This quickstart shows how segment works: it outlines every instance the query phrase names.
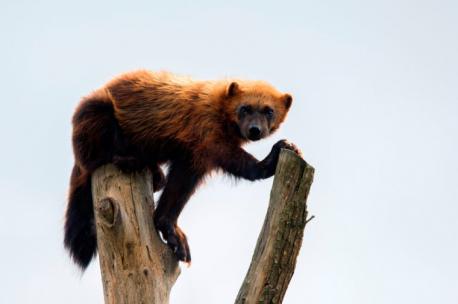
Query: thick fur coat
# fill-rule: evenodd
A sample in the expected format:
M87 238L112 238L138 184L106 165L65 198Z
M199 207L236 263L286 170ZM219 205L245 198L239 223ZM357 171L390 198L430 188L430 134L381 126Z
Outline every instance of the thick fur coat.
M180 261L191 262L191 256L186 236L177 225L177 219L188 200L204 177L213 170L221 170L234 176L252 180L267 178L274 174L280 148L290 149L299 152L295 146L283 140L275 144L268 156L261 162L242 149L242 145L250 140L257 140L267 136L276 130L284 120L292 102L291 96L280 92L266 82L234 80L199 81L165 72L153 72L141 70L120 75L82 100L73 117L73 143L75 162L70 181L69 200L66 215L64 242L75 262L85 269L96 252L96 239L91 189L91 174L99 167L108 163L113 163L126 173L149 168L153 174L153 186L155 191L163 189L154 217L155 224ZM159 165L169 163L169 172L166 178Z

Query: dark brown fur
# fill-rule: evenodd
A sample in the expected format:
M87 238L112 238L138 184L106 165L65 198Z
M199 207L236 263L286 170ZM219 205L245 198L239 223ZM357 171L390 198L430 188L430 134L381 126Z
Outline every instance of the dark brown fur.
M274 145L270 154L262 161L257 160L240 147L250 139L256 140L269 135L276 130L283 121L291 104L291 96L279 92L266 83L257 81L197 81L163 72L136 71L119 76L81 101L73 117L73 143L75 162L70 184L70 192L65 225L65 244L75 261L84 269L96 253L96 237L94 228L90 182L92 171L105 164L113 163L126 172L149 168L153 173L154 191L164 189L155 212L155 224L180 261L190 262L191 258L186 236L177 225L177 219L188 200L204 177L216 168L235 176L251 180L267 178L274 174L280 148L298 150L294 145L281 141ZM170 164L169 174L166 179L159 165Z

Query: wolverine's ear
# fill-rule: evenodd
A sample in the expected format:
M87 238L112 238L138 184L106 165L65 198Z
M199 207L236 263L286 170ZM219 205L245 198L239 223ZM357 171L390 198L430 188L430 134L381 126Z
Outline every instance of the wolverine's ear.
M226 97L232 97L238 94L240 90L239 86L237 82L231 82L228 86L226 90Z
M285 94L283 97L283 101L286 108L287 109L289 109L292 103L292 96L289 94Z

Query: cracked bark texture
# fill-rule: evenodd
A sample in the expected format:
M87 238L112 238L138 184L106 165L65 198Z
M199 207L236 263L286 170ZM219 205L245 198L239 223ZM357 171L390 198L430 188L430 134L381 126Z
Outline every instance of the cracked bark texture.
M267 213L252 259L250 266L235 302L236 304L267 303L281 303L283 299L295 268L297 256L301 247L304 229L307 222L307 208L306 201L313 180L314 168L308 165L305 161L292 151L282 150L280 155L270 196L270 201Z
M153 216L154 208L151 173L147 170L140 173L125 174L121 172L113 165L106 165L95 171L92 177L92 189L95 215L98 251L102 275L105 303L109 304L134 303L168 303L170 291L180 273L178 263L173 254L160 239L153 224Z

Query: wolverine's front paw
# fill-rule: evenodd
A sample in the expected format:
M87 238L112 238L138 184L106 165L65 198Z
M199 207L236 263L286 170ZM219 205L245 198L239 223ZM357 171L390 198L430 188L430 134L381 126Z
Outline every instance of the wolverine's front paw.
M123 156L115 155L112 160L114 165L118 167L119 169L125 173L130 173L138 171L140 171L144 168L144 164L143 164L136 158L132 156Z
M289 142L286 140L279 140L274 146L275 149L278 149L278 152L280 152L280 149L284 149L293 151L301 157L302 157L302 153L298 147L294 144Z
M180 228L175 224L161 220L154 224L156 224L157 231L162 233L162 236L167 243L167 244L171 249L174 253L177 259L186 263L191 263L191 256L189 247L186 236Z

